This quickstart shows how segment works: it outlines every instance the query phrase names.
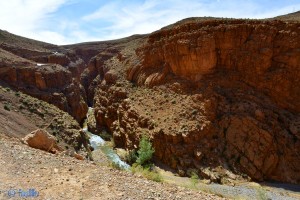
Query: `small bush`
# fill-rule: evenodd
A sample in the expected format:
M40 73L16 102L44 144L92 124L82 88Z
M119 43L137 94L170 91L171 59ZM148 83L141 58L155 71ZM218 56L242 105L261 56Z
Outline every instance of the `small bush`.
M198 184L199 178L198 174L194 171L191 172L191 178L190 176L191 182L193 187L196 187L197 182Z
M131 165L137 161L138 155L136 150L134 149L135 150L130 150L125 156L125 162Z
M9 105L5 104L4 107L5 110L10 111L10 109Z
M123 169L118 163L110 162L109 165L111 167L118 170L123 170Z
M15 96L19 97L20 96L20 92L15 92Z
M25 108L25 107L21 104L20 103L19 108L21 110Z
M34 107L29 107L29 111L32 113L36 112L38 110Z
M148 179L153 181L160 182L162 181L162 178L160 174L156 171L152 170L153 166L154 165L149 165L146 167L144 167L136 163L132 165L131 170L133 173L140 174L144 177Z
M266 190L260 187L260 188L257 189L257 199L262 200L268 200L269 199L267 194Z
M149 138L147 136L143 135L140 141L138 153L138 157L136 161L137 163L138 164L142 166L150 163L151 160L154 152L154 150L151 143Z

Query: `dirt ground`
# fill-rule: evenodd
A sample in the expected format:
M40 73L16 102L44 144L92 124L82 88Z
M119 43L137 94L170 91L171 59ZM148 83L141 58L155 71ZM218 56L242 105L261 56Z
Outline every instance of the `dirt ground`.
M17 138L10 138L0 133L0 161L1 165L0 182L0 199L24 199L21 194L27 195L33 199L91 199L223 199L217 196L187 189L182 187L174 186L164 183L153 182L136 175L131 174L130 172L120 171L106 166L105 163L96 163L85 161L80 161L65 155L56 155L31 148L23 144ZM18 192L23 190L23 194Z

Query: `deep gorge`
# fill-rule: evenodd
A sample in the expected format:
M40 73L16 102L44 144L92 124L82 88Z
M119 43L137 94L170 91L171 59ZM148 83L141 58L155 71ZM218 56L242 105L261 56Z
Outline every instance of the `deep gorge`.
M5 57L0 64L0 80L17 89L44 101L48 102L67 112L82 124L88 110L88 106L94 105L95 122L93 131L97 134L100 130L107 130L113 137L116 146L128 149L137 148L141 134L147 134L151 137L155 150L155 158L157 162L162 162L175 170L182 176L186 176L190 170L196 169L200 177L207 178L215 182L225 183L231 179L273 180L291 183L299 183L300 117L300 75L298 70L300 62L300 35L299 22L268 21L258 20L206 20L196 19L179 23L162 29L148 35L138 35L114 41L87 43L64 46L47 45L38 43L34 47L23 45L26 41L20 40L17 44L1 43L1 52ZM35 63L46 63L40 67Z

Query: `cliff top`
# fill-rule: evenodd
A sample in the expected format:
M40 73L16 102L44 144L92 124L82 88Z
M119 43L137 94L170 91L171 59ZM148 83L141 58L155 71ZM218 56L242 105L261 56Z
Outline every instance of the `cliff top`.
M286 21L300 21L300 11L299 11L285 15L278 16L272 19L276 19Z

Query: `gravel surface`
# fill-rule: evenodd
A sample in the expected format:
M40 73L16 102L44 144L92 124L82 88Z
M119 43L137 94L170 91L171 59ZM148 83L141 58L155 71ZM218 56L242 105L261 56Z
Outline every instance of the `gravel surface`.
M80 161L64 155L55 155L38 150L30 148L22 144L16 139L12 139L0 134L0 164L1 168L0 179L0 199L23 199L18 192L19 190L24 191L33 191L38 192L38 196L30 199L56 199L116 199L225 199L218 196L184 188L184 187L175 186L165 183L159 183L150 181L139 176L133 175L129 172L115 170L102 164L97 164L85 161ZM17 192L14 197L9 198L8 191L13 191ZM34 195L37 193L27 193L27 195Z
M286 191L278 191L275 189L268 189L263 187L259 187L243 186L230 186L214 184L212 184L207 188L213 193L221 195L228 198L238 198L247 200L260 199L282 200L295 200L300 199L300 192L299 195L295 194L295 197L291 196L292 195L290 192Z

